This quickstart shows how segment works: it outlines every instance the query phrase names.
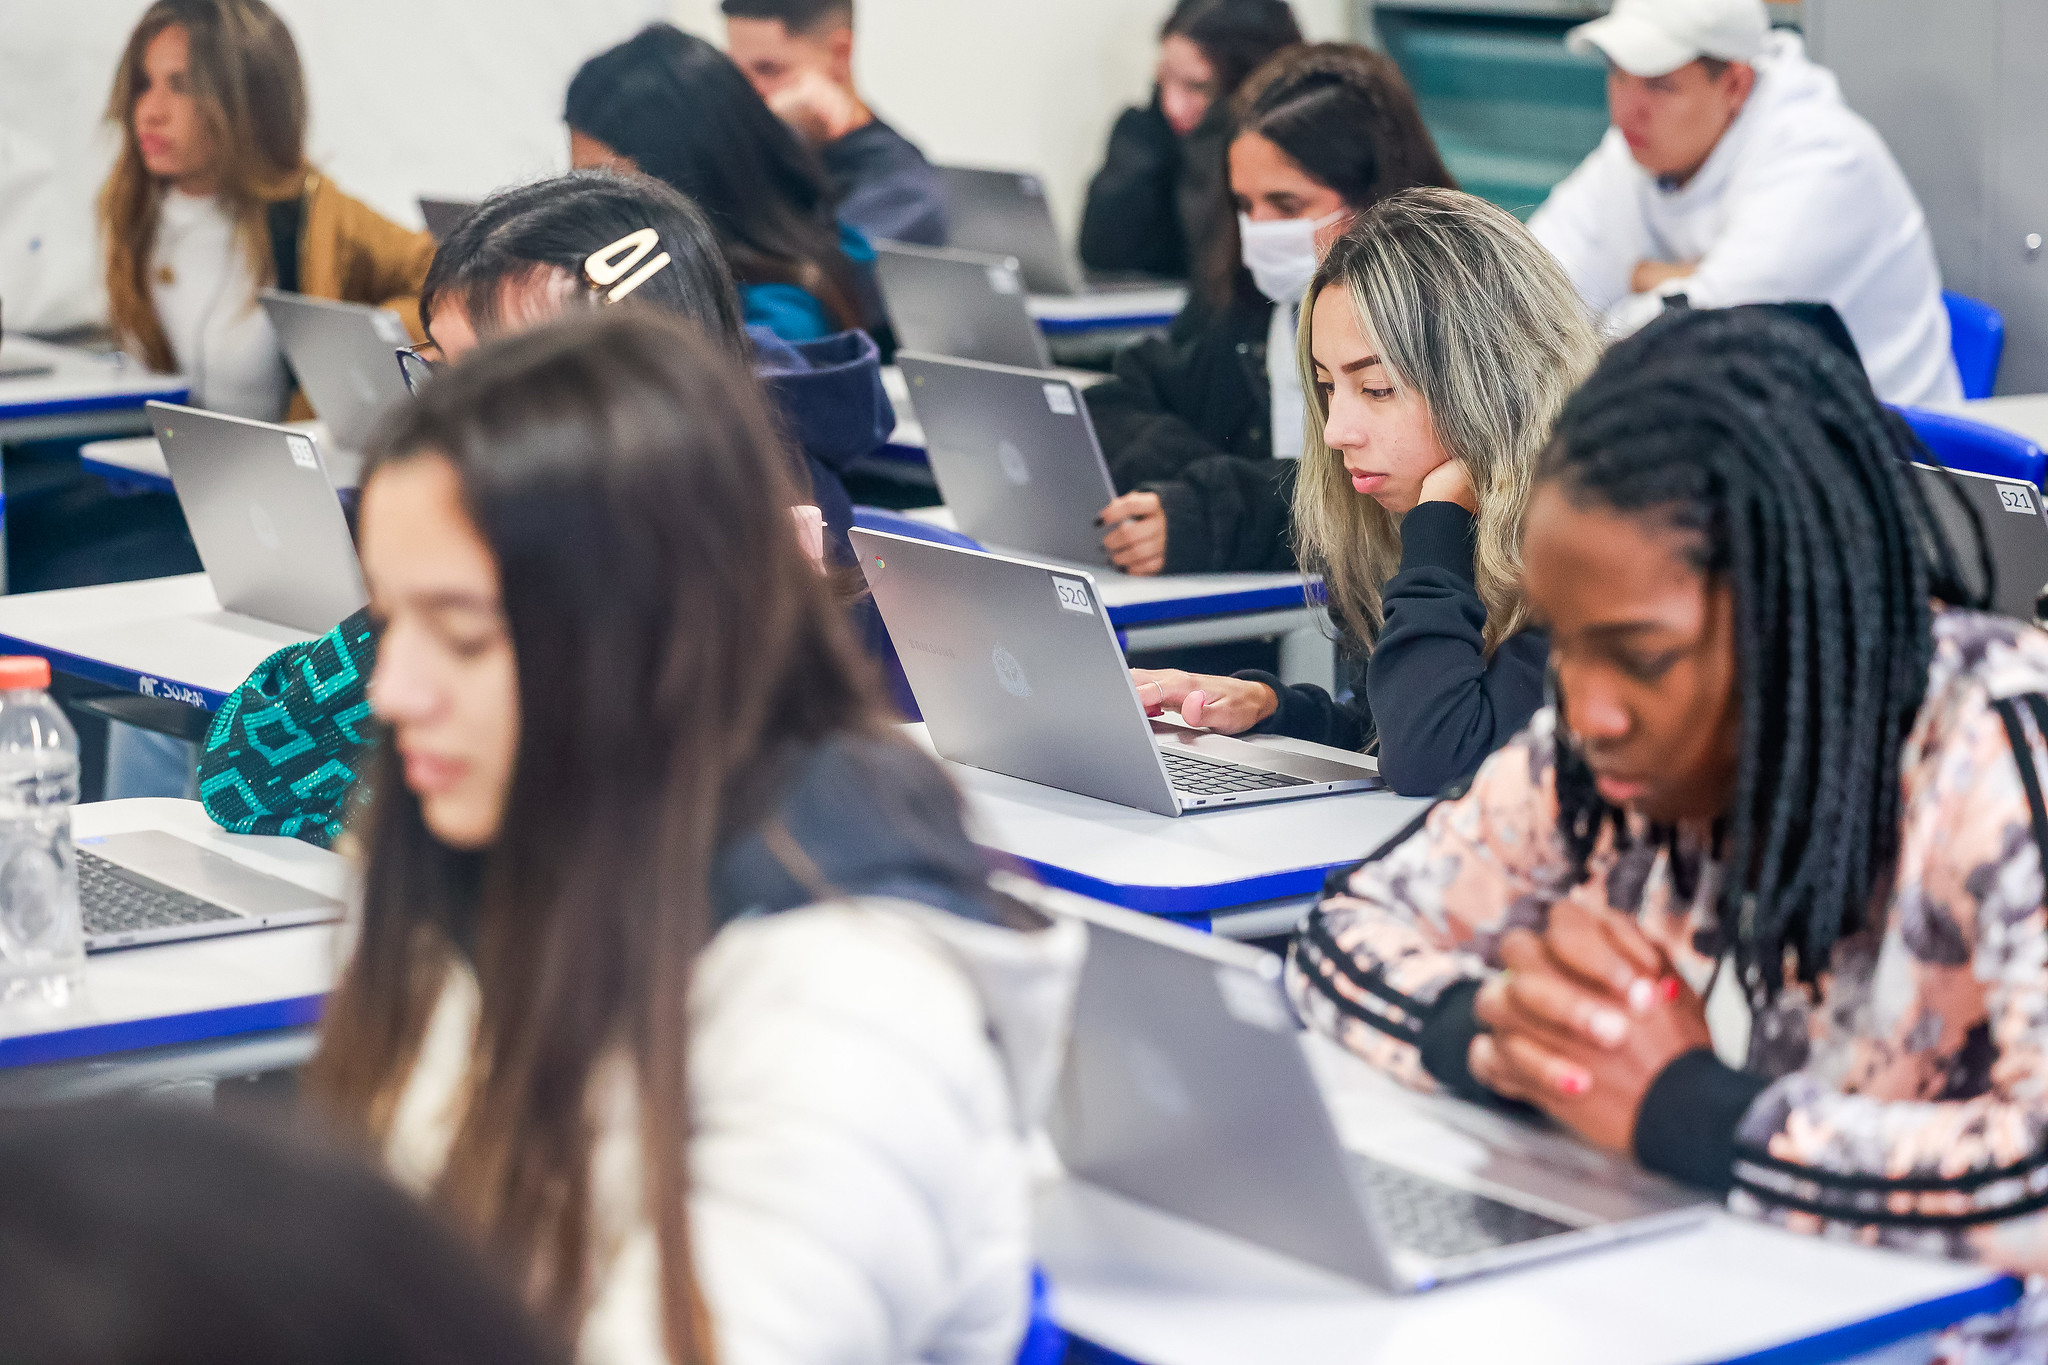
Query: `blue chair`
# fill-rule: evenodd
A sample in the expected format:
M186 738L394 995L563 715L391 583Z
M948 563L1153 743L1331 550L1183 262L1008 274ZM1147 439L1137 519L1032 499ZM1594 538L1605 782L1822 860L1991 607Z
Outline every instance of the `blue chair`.
M1033 1267L1031 1309L1026 1331L1020 1346L1017 1365L1061 1365L1067 1355L1068 1337L1053 1318L1049 1298L1049 1282L1042 1268Z
M1994 390L2005 339L2005 328L2000 311L1985 303L1951 291L1944 291L1942 295L1950 320L1952 352L1960 374L1964 397L1973 400L1991 396Z
M1962 416L1913 407L1899 407L1899 412L1941 464L1959 471L2026 481L2040 488L2048 471L2048 455L2036 444L2022 435Z
M863 529L891 533L944 545L978 551L985 547L961 533L905 516L898 512L873 507L856 505L853 509L853 526Z

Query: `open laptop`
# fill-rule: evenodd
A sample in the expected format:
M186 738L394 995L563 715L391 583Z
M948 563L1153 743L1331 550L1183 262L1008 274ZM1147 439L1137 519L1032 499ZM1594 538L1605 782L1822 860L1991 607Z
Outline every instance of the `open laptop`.
M1399 1293L1693 1224L1715 1206L1712 1201L1554 1131L1450 1098L1409 1095L1385 1077L1342 1097L1343 1136L1317 1075L1310 1047L1281 988L1281 959L1248 945L1070 895L1033 891L1032 904L1086 921L1089 935L1069 1049L1049 1128L1066 1169L1075 1177L1378 1288Z
M1005 170L943 166L939 170L947 199L949 247L1015 257L1020 263L1026 290L1036 294L1066 295L1159 287L1164 281L1156 277L1128 274L1090 276L1083 272L1061 241L1042 181L1035 174Z
M1912 467L1951 543L1959 549L1973 544L1966 515L1957 505L1948 481L1977 512L1992 563L1991 609L1999 613L2030 622L2037 617L2037 602L2048 589L2048 520L2040 491L2025 480L2003 478L1915 463ZM1959 566L1971 587L1986 588L1974 557L1964 552Z
M80 903L87 951L96 952L335 920L345 911L340 901L248 867L200 845L165 832L148 831L78 839L77 852Z
M367 598L354 547L341 505L311 435L290 428L153 401L146 405L170 476L206 572L230 625L235 617L321 634L364 605Z
M943 500L962 532L987 546L1099 566L1109 563L1095 518L1116 494L1078 386L1055 373L902 351L897 354L915 414L924 432L929 463Z
M1374 760L1333 748L1280 749L1147 718L1092 576L1085 572L855 528L851 541L937 751L949 760L1166 816L1239 805L1377 788L1382 785Z
M1044 333L1026 308L1020 265L1015 257L885 243L877 245L877 280L900 348L1039 370L1052 368Z
M421 196L417 201L428 232L437 242L445 240L477 206L477 201L438 199Z
M376 421L387 408L410 398L395 351L412 341L399 317L386 309L264 289L258 295L300 384L339 450L361 451Z

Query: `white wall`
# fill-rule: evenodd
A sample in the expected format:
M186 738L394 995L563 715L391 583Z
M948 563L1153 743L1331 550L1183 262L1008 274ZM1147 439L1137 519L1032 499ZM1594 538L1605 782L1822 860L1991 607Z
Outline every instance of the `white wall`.
M468 195L567 167L567 149L560 114L568 79L584 58L667 13L665 0L270 0L291 27L306 67L312 111L310 147L314 160L344 188L395 219L418 225L415 197L422 192ZM112 151L100 118L119 52L147 0L0 0L0 291L9 330L53 329L93 320L100 310L92 203Z
M1115 114L1149 96L1157 30L1173 0L858 0L857 77L869 102L937 162L1035 170L1046 181L1055 211L1071 233L1077 222L1087 180L1097 166ZM1311 39L1346 37L1346 0L1292 0L1296 12ZM717 0L674 0L674 22L717 42L724 42Z

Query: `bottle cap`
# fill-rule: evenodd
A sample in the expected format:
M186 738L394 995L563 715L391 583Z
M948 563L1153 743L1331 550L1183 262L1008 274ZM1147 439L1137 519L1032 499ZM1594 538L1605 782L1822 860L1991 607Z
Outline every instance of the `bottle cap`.
M40 656L0 656L0 690L34 689L47 690L51 682L51 669L48 659Z

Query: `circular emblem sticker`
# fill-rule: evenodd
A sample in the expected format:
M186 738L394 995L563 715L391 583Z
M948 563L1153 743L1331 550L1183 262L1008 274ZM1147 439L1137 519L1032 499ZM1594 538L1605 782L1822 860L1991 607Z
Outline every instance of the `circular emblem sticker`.
M1014 485L1023 486L1030 482L1030 470L1022 452L1010 441L1004 440L999 443L996 453L998 463L1004 473Z
M1004 646L996 645L992 652L992 661L997 678L1003 689L1012 696L1021 699L1030 697L1032 689L1027 677L1019 661Z

